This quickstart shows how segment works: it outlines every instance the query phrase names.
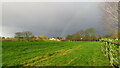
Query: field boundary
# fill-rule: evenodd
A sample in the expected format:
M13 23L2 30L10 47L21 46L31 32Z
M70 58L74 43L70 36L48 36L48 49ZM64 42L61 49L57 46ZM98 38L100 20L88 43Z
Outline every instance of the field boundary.
M109 60L112 66L116 67L120 67L120 63L119 65L120 61L119 62L120 55L120 51L119 53L120 46L120 42L109 40L111 39L102 39L99 41L101 41L103 45L102 44L101 49L105 56L107 56L107 57Z

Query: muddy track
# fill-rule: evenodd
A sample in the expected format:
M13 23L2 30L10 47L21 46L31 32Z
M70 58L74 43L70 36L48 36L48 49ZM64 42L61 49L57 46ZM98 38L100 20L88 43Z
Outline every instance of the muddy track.
M72 48L68 49L63 49L56 51L52 53L50 53L46 56L39 56L29 60L21 64L21 66L34 66L35 63L36 65L36 63L44 61L52 57L59 55L65 55L66 53L67 52L71 50Z

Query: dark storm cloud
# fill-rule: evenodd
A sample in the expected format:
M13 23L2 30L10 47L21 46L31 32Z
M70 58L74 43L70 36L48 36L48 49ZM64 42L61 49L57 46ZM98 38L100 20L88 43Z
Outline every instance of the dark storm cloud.
M38 35L43 34L47 35L47 37L56 36L66 36L66 35L74 33L80 30L81 29L90 28L88 27L93 27L98 29L99 27L100 12L98 7L99 5L99 3L91 2L83 2L85 3L79 2L72 2L74 3L66 2L62 2L52 3L48 2L48 3L41 2L37 3L39 2L25 3L27 2L21 3L9 3L5 2L7 3L3 3L3 22L2 26L3 28L3 36L13 36L15 32L22 31L32 31L34 35Z

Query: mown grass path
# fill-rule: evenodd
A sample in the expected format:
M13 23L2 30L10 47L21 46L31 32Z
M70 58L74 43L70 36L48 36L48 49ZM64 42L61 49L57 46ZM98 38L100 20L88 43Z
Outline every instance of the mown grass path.
M3 52L2 50L3 56L2 55L3 62L3 66L20 66L18 65L27 66L108 66L110 65L108 59L104 56L103 55L100 48L101 44L99 42L95 42L79 41L75 41L69 42L71 41L59 42L50 41L38 42L6 42L4 41L2 45L3 47Z

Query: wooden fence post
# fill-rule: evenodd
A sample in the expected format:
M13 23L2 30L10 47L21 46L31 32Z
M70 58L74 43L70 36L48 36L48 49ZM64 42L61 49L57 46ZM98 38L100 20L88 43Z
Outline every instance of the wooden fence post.
M103 52L105 56L107 56L108 59L109 57L110 64L115 67L120 67L120 46L120 42L115 42L111 40L108 40L104 39L106 40L102 39L103 40L99 40L105 44L106 45L100 46L102 47L101 50L103 51L105 52ZM119 52L117 52L118 50ZM114 39L113 38L113 40L114 40Z

